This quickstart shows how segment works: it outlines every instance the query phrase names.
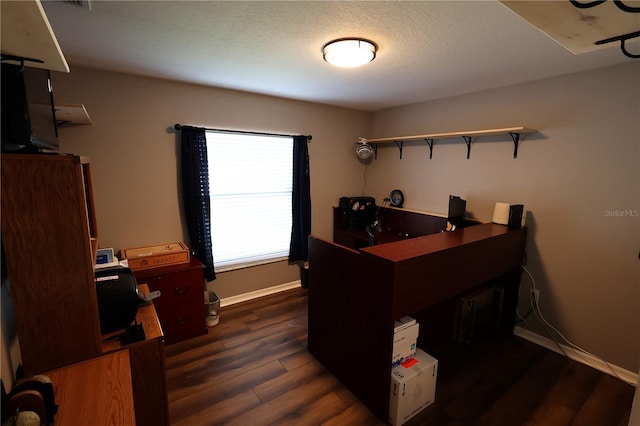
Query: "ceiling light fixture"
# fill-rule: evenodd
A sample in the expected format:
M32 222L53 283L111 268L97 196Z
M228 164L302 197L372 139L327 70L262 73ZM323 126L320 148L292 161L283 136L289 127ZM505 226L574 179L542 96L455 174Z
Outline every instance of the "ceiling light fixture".
M325 61L335 66L349 68L361 66L372 61L376 57L377 45L370 41L364 39L350 38L348 39L340 39L332 41L323 46L323 56Z

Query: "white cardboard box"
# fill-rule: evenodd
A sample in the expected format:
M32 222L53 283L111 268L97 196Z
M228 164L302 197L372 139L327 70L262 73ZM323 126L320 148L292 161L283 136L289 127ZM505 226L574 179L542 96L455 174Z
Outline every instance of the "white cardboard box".
M417 340L419 332L419 324L413 319L409 317L405 317L399 321L395 321L394 332L394 336L392 356L392 366L396 366L415 355L417 346Z
M389 411L389 422L395 426L400 426L406 422L435 401L438 361L434 358L417 348L416 354L414 358L415 362L407 362L392 369L391 378L390 400Z
M415 319L409 316L406 316L394 322L394 333L396 333L416 323Z

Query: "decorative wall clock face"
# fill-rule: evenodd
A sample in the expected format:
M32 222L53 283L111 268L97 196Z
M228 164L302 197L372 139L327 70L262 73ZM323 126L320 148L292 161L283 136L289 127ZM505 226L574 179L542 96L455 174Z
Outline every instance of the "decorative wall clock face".
M390 196L390 202L392 206L397 207L402 207L404 202L404 197L403 192L397 189L395 189L391 191Z

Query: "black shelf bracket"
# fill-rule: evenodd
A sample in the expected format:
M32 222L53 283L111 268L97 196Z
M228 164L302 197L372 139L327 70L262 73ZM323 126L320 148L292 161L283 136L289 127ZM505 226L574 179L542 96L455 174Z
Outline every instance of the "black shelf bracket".
M398 147L399 151L399 158L402 159L403 145L403 141L394 141L395 145Z
M618 41L620 42L620 48L624 55L630 58L635 59L640 58L640 54L635 54L628 51L625 45L625 42L630 39L640 37L640 31L630 33L626 34L601 40L595 42L594 45L600 45Z
M462 136L463 140L464 139L467 146L467 157L465 158L469 159L470 157L471 145L472 137L468 136Z
M630 39L640 37L640 31L633 32L597 41L593 44L598 45L606 44L611 42L620 41L620 48L623 54L628 57L634 59L640 59L640 54L635 54L630 52L626 49L625 42ZM598 6L601 4L606 2L606 0L593 0L583 3L578 0L569 0L572 5L580 9L587 9ZM613 0L613 3L622 11L628 13L640 13L640 7L630 6L621 0Z
M434 139L425 139L426 142L429 147L429 159L433 159L432 158L433 151Z
M514 152L513 157L514 159L517 158L518 152L519 141L520 135L519 133L515 133L509 132L509 134L512 138L514 145Z
M376 143L372 144L369 144L373 147L374 153L374 159L377 160L378 148L378 144Z

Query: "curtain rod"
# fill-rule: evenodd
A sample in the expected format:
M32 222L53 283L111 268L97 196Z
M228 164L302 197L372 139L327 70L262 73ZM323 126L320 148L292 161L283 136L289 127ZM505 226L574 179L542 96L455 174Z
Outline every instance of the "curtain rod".
M292 137L298 135L282 134L273 133L259 132L243 131L237 130L219 129L211 128L205 128L205 130L212 131L228 133L245 134L260 135L269 136L273 136ZM179 124L175 124L174 127L175 130L178 131L182 129L183 125ZM312 135L300 135L306 137L308 141L312 140Z

